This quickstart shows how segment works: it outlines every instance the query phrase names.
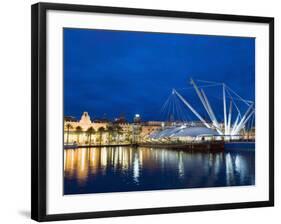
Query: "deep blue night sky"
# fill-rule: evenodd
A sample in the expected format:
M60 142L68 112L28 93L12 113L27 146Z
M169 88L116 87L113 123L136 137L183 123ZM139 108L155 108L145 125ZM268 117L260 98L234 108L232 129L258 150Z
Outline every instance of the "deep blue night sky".
M88 111L92 119L104 117L112 119L123 113L129 121L137 113L141 115L143 120L159 120L163 119L160 111L163 104L171 92L171 88L179 88L189 87L189 78L207 80L225 83L246 99L254 100L255 84L255 38L228 37L179 34L168 34L137 32L94 30L64 28L64 114L80 118L83 111ZM196 105L199 99L187 94L188 100ZM222 108L214 103L214 110L219 110L216 106ZM213 94L210 89L208 94Z

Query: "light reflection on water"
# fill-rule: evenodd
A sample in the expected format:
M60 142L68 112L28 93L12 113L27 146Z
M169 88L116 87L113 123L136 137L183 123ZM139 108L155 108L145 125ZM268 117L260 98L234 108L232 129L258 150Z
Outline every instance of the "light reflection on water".
M64 194L71 194L133 191L166 189L189 188L227 186L254 185L255 181L255 156L254 152L222 152L216 153L188 152L176 150L161 149L122 147L104 147L100 148L88 148L70 149L64 150Z

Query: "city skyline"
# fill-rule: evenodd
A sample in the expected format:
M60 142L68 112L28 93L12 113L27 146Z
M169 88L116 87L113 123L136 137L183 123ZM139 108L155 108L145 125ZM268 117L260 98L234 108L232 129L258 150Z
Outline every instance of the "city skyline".
M143 121L154 120L165 120L159 110L171 92L172 88L186 88L190 77L220 82L224 82L228 84L246 99L254 100L255 93L255 72L254 68L255 54L255 42L253 38L189 35L185 34L166 34L138 32L72 29L67 27L64 31L64 115L76 116L77 120L83 111L88 111L94 119L99 118L106 118L112 120L121 115L125 116L131 122L135 114L140 114ZM198 99L193 97L190 92L188 100L194 105L198 104ZM210 94L215 93L211 89Z

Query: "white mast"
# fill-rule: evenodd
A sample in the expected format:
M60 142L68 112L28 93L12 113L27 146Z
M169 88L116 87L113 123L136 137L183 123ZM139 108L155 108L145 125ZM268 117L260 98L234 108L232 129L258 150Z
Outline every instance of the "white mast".
M207 97L202 88L201 91L201 92L196 84L193 79L191 79L191 83L193 86L200 100L209 116L214 126L219 133L222 134L221 130L220 129L219 125L215 116L212 109Z
M211 119L212 119L211 116L210 112L207 105L206 104L205 100L202 95L200 91L197 86L193 80L192 78L190 81L194 88L200 100L208 114Z
M226 109L226 105L225 90L225 85L223 82L223 101L224 115L224 134L227 135L228 134L227 131L227 122Z
M229 136L231 129L230 131L231 127L231 122L232 108L232 101L230 101L229 110L228 117L227 132Z
M239 132L245 123L245 120L247 123L247 121L252 114L253 114L254 110L250 113L251 110L253 106L253 104L251 104L248 109L245 113L235 129L234 128L233 133L235 136L238 132L239 134Z
M204 91L200 86L200 89L192 78L191 82L196 92L208 115L212 123L212 125L207 122L190 104L187 100L174 89L173 88L172 94L175 94L192 112L207 128L215 128L220 135L229 135L233 136L238 134L255 112L254 107L254 102L250 101L244 99L231 89L224 83L214 83L217 85L222 85L223 97L223 107L224 119L223 123L224 127L221 127L217 120L214 112L209 101L207 96ZM237 98L248 106L247 110L242 117L241 113L235 102L235 100L232 96L233 93ZM234 123L232 121L233 106L235 106L237 113ZM228 109L227 107L226 91L230 98L229 103ZM208 82L210 83L215 84L212 82ZM203 81L206 82L208 81Z
M250 113L240 126L240 127L235 130L234 135L237 135L240 131L241 129L245 127L245 125L250 118L254 113L255 111L254 110L250 112Z
M207 106L209 110L211 116L211 120L212 120L214 126L220 135L222 135L223 134L218 123L214 113L212 109L208 99L204 91L203 90L202 88L201 90L202 94L205 100Z
M185 99L174 89L173 88L172 94L176 94L179 98L197 117L207 128L211 128L210 126L200 115Z
M236 129L240 116L241 118L240 112L238 112L238 114L234 124L231 131L230 135L234 135L234 130Z

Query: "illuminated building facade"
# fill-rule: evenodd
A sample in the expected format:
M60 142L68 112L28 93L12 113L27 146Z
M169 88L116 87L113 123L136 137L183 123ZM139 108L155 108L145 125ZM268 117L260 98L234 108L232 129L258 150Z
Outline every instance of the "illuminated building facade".
M134 118L134 123L127 123L129 122L122 123L126 120L117 118L113 122L105 119L92 121L88 112L84 112L82 115L80 120L76 120L75 118L71 117L65 117L64 122L64 144L67 145L75 144L82 145L112 145L127 144L139 142L148 138L150 134L161 129L161 122L153 121L149 122L141 123L140 115L136 115Z

